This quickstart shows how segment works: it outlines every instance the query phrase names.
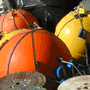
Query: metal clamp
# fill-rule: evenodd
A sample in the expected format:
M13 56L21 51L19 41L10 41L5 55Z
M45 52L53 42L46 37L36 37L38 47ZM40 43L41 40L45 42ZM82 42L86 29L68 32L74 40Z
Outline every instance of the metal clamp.
M79 5L73 8L76 10L74 11L80 14L85 14L85 5L81 4Z

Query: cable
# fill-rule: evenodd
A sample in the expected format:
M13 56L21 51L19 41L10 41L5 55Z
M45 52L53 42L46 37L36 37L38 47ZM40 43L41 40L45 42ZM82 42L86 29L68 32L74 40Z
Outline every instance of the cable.
M2 21L1 28L1 32L2 32L4 20L7 14L8 13L6 13L3 18Z
M83 23L80 15L76 10L74 11L78 14L81 25L82 28L84 28L83 25Z
M78 73L82 76L81 72L80 72L74 64L69 62L65 61L62 60L61 62L70 64L76 69Z
M25 21L29 28L29 25L26 19L25 18L19 11L15 10L15 11L19 13Z
M38 62L36 60L35 48L34 43L34 35L32 31L32 43L33 49L34 61L36 68L37 73L38 71Z
M15 49L20 42L24 37L30 33L35 31L36 30L31 30L33 31L28 32L20 38L16 44L15 45L11 53L8 61L7 70L7 76L9 73L9 68L12 55Z
M77 70L80 75L82 76L81 72L77 69L75 65L72 63L73 67Z
M15 17L14 13L14 10L12 10L12 14L14 23L15 30L18 29L16 25L14 15Z
M85 47L86 51L86 65L88 66L89 65L88 62L88 56L87 43L87 39L86 30L84 30L83 22L80 15L77 11L77 10L74 11L78 14L81 25L81 26L83 30L83 36L85 40L85 45L86 43ZM79 7L78 8L79 10Z

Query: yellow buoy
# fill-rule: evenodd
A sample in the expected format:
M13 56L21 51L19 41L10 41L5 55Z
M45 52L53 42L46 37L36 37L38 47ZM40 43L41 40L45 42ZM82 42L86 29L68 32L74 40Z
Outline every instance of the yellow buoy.
M83 5L79 5L77 8L77 10L71 12L64 17L63 18L56 26L55 31L55 35L59 37L66 45L70 51L73 58L78 60L79 59L83 57L85 57L85 40L81 38L78 36L82 28L83 28L87 31L87 39L90 44L90 12L85 12L84 6ZM79 16L80 14L80 18ZM83 27L82 26L83 24Z

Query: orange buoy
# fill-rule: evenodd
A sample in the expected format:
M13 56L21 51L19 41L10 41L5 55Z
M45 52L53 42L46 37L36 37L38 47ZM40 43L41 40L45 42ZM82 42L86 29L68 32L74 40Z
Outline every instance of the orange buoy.
M20 10L14 10L7 13L1 16L0 17L0 32L4 31L3 30L8 32L12 31L16 29L29 29L27 28L32 29L32 27L30 27L30 23L33 22L35 22L38 26L39 24L36 18L34 17L36 16L34 16L30 13L24 10L18 9Z
M63 63L58 63L56 59L57 56L61 56L63 59L67 61L72 60L72 57L67 47L63 42L53 34L48 31L44 30L33 30L27 29L29 30L17 30L9 33L3 37L0 41L0 46L2 46L0 50L0 77L2 77L8 74L15 73L15 72L28 71L38 71L44 74L46 77L54 75L53 74L54 71L55 73L55 69ZM7 37L11 35L13 36L9 37ZM18 31L20 32L17 32Z

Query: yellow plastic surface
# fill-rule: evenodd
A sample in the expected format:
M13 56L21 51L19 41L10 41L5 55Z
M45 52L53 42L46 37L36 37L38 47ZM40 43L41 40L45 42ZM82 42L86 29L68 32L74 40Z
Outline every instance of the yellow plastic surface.
M74 12L72 12L68 14L64 17L63 18L60 22L59 20L59 22L56 26L55 31L55 35L58 36L62 41L63 39L63 41L67 46L70 51L73 58L76 59L80 59L81 57L85 57L85 40L80 38L79 36L78 38L78 35L82 27L79 19L80 18L76 19L73 17L78 13ZM86 15L88 16L82 17L82 18L84 29L88 31L87 34L87 39L90 44L90 14Z
M5 31L1 40L0 41L0 46L2 46L2 44L6 42L8 40L13 36L18 33L24 30L25 29L17 29L19 30L15 30L11 32L7 32ZM27 30L27 29L26 28L26 30Z
M85 14L85 6L82 4L81 3L78 7L80 8L78 10L79 14Z

